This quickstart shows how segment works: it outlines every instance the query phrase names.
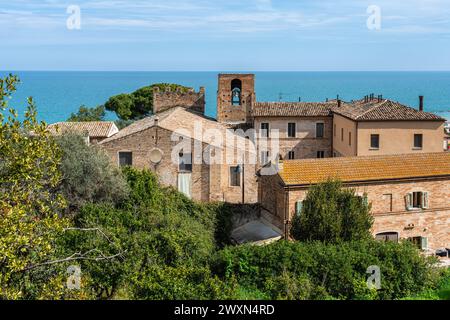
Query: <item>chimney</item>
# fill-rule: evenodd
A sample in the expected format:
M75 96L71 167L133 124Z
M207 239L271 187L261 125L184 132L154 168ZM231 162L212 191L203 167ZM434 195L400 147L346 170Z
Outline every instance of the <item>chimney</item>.
M419 96L419 102L420 100L419 107L419 111L424 111L424 96L420 95L422 96Z

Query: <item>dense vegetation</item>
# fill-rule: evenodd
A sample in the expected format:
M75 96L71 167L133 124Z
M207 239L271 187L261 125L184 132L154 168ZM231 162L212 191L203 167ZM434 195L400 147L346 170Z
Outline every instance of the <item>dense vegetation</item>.
M230 245L231 218L236 207L226 204L202 204L191 201L173 189L159 185L157 178L149 171L141 171L129 168L119 171L111 166L107 157L95 146L87 146L81 138L69 135L56 138L49 136L45 124L36 122L36 112L31 99L24 122L20 122L12 108L9 118L0 113L0 299L273 299L398 299L412 297L443 298L448 287L448 273L443 275L409 243L398 244L377 242L364 236L363 227L354 229L353 236L347 236L339 229L331 239L324 239L317 230L310 231L313 235L303 241L291 242L282 241L263 247L246 246L235 247ZM367 209L358 197L348 194L341 198L335 195L343 194L336 183L329 182L317 188L319 196L325 189L329 192L327 200L342 204L348 203L362 212ZM367 267L377 265L381 268L382 284L381 290L369 289L366 284ZM17 79L10 77L0 81L0 104L3 110L8 107L5 99L14 91ZM71 266L81 267L80 287L69 287L67 269ZM308 207L315 209L306 203L300 215L309 216ZM316 198L311 189L311 204ZM362 218L362 227L368 221Z

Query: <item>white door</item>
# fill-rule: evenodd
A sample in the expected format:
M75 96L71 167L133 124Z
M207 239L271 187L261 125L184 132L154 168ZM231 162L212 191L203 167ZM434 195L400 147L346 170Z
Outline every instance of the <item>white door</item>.
M183 193L189 198L191 198L191 173L179 173L178 176L178 191Z

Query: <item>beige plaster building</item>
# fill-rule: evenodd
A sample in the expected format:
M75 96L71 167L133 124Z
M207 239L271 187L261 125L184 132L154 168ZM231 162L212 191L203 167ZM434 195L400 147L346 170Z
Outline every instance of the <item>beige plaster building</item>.
M442 134L444 130L445 119L428 112L424 112L422 103L418 110L389 100L378 98L369 98L351 103L344 103L333 108L333 156L359 156L439 152L443 152L442 141Z

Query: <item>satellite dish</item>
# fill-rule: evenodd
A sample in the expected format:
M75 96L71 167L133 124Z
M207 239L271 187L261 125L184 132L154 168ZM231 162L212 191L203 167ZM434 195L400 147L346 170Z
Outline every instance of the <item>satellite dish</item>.
M155 164L157 164L161 162L163 155L163 153L160 149L156 148L155 148L150 151L150 161Z

